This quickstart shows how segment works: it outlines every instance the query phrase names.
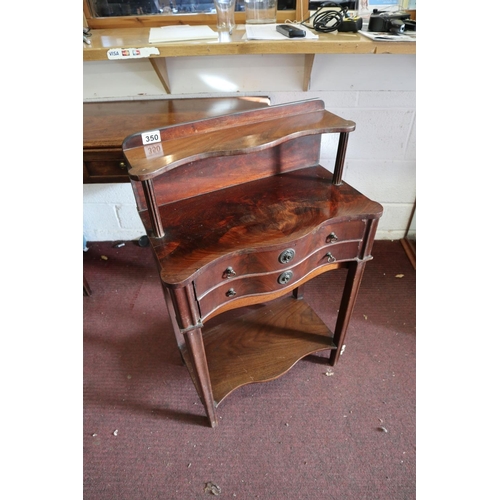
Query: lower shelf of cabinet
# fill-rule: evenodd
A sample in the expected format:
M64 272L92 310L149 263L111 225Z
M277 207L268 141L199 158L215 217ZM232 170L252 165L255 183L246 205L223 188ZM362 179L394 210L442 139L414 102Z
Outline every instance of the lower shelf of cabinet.
M269 304L259 306L247 314L214 326L204 328L204 342L207 360L215 403L217 405L228 395L237 388L247 384L272 380L286 373L302 358L318 351L336 349L332 341L333 334L304 300L298 300L292 297L285 297Z

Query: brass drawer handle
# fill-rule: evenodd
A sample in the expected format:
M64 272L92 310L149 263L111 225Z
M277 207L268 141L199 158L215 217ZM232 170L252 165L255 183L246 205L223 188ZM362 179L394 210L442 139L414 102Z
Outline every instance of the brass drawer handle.
M232 267L228 267L223 273L223 277L224 279L228 279L233 277L236 276L236 273Z
M226 292L226 296L228 297L232 297L236 295L236 291L232 288L231 288Z
M326 258L327 256L328 262L334 262L336 261L335 257L330 253L332 252L328 252L325 256Z
M288 283L293 276L293 272L291 271L284 271L278 278L278 280L279 284L283 284L281 285Z
M279 256L279 262L283 264L289 263L294 258L295 254L295 250L290 248L282 252Z
M123 170L126 170L126 166L125 162L121 161L120 163L119 161L119 168Z
M327 237L326 239L327 243L330 243L334 241L338 241L338 239L337 235L333 232L331 232Z

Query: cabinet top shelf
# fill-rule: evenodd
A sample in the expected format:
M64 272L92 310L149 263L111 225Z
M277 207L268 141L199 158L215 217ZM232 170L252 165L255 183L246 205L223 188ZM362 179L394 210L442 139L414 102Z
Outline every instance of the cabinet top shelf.
M238 25L229 40L207 40L175 42L149 44L149 28L133 28L92 30L91 44L83 46L83 61L90 61L108 60L108 50L113 49L128 49L157 48L159 53L150 55L151 58L160 57L262 54L324 54L328 53L341 54L416 54L416 42L395 42L385 41L375 42L357 33L319 33L319 38L314 40L249 40L243 39L245 32L244 25Z
M128 175L135 180L144 180L156 177L167 171L194 161L210 157L238 155L275 146L289 139L313 134L350 132L354 130L355 123L328 112L324 108L324 103L319 100L307 100L293 105L287 104L243 112L230 115L162 128L145 134L137 133L125 138L123 145L124 154L130 166ZM148 140L158 144L158 151L152 156L148 146ZM149 134L156 134L154 139L150 139ZM193 134L197 136L193 142Z

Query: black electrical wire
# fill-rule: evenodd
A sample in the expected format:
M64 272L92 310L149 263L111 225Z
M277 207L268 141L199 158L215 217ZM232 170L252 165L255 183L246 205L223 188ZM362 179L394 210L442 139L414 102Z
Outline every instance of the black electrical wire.
M314 17L313 24L313 29L319 32L327 33L332 32L337 30L343 21L348 9L345 7L332 2L325 2L313 15L301 22L301 24L305 24L310 19ZM342 10L323 10L327 7L337 7Z

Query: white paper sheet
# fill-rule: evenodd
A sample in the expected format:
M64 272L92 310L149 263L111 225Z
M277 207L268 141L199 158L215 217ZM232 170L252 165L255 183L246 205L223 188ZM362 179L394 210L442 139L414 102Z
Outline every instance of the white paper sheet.
M156 43L180 41L214 39L218 40L218 32L214 31L208 26L173 25L164 27L150 28L149 43Z

